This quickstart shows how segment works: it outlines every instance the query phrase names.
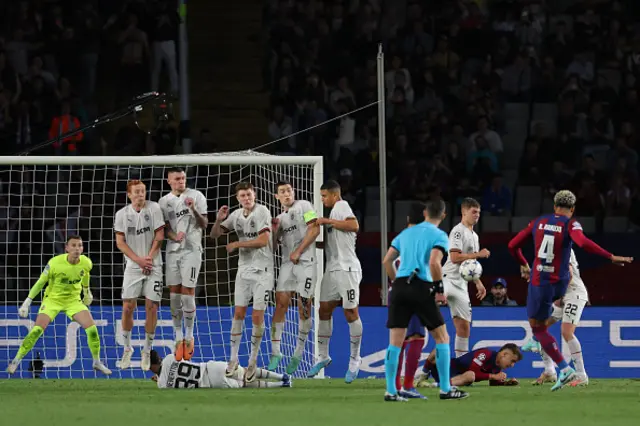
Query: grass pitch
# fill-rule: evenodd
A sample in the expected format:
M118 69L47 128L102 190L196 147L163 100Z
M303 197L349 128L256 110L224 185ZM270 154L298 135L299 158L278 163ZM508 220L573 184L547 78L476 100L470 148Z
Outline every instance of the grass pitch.
M542 426L548 424L559 424L563 426L614 425L638 425L640 421L640 381L626 380L593 380L588 388L566 388L554 393L550 392L550 386L534 387L525 379L519 387L490 387L481 384L466 389L472 395L463 401L439 401L435 389L422 389L430 401L412 400L407 403L387 403L383 401L384 384L382 380L361 379L348 386L341 380L297 380L292 389L252 389L226 390L204 389L180 391L159 390L152 381L120 380L0 380L0 425L82 426L124 426L201 425L304 426L308 425L337 426L391 426L411 424L422 425L474 426L510 424Z

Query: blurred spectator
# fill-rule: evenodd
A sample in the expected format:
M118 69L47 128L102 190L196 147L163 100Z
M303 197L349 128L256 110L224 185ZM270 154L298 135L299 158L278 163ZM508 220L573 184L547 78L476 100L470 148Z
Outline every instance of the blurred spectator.
M178 94L178 81L176 51L176 46L175 41L177 38L180 19L175 9L169 9L169 4L168 0L160 0L157 4L158 10L153 18L154 22L154 28L152 32L151 42L153 61L151 84L151 91L159 91L159 83L160 73L163 63L169 75L171 93Z
M497 306L510 307L517 306L516 302L508 297L507 292L507 281L503 278L497 278L493 283L491 288L491 292L481 301L481 306Z
M487 187L483 195L482 202L483 213L497 216L510 215L512 204L512 197L511 192L508 187L505 186L503 182L503 178L501 174L495 174L491 182L491 185Z
M69 101L63 101L62 104L59 115L54 117L51 122L51 126L49 132L49 138L53 139L63 135L66 133L80 128L80 123L77 117L73 116L71 113L71 106ZM60 154L67 152L71 154L75 154L77 150L77 142L83 141L84 135L81 131L75 135L58 140L53 145L59 155Z

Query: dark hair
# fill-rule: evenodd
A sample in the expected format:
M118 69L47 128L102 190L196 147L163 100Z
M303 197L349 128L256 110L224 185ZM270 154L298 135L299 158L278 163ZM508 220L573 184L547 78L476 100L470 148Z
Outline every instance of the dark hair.
M408 224L413 225L421 223L425 220L425 213L426 207L425 203L419 202L413 202L410 206L408 217Z
M277 182L275 186L275 192L277 193L279 189L281 186L285 186L287 185L292 186L290 182L285 180L281 180Z
M523 355L520 349L516 344L512 343L507 343L500 348L499 351L500 352L504 350L507 350L513 353L517 357L517 361L521 361L523 359Z
M235 190L237 194L240 190L254 190L254 186L249 182L240 182L235 186Z
M435 198L428 201L426 205L427 214L430 219L439 219L446 211L446 206L444 201L440 198Z
M70 244L68 243L73 240L78 240L82 241L82 237L81 236L76 234L71 234L73 235L69 235L66 240L66 244Z
M340 185L337 181L333 180L328 180L321 186L320 190L325 190L331 192L339 192L341 189Z
M473 198L467 197L462 200L461 204L461 208L463 209L476 208L480 208L480 203L476 200Z
M151 350L150 353L150 359L151 365L158 365L162 363L162 359L156 350Z
M184 169L180 167L172 167L167 170L167 176L172 173L180 173L184 172Z

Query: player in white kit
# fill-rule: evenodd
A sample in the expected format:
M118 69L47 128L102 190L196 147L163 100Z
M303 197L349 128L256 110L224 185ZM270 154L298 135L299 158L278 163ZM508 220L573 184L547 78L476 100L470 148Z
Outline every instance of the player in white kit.
M190 360L194 351L194 327L196 312L195 290L201 267L203 250L202 243L203 231L208 225L206 197L199 191L186 187L186 174L182 168L170 168L167 173L167 180L171 188L171 192L161 198L159 202L166 225L166 283L169 287L170 293L170 306L176 343L174 353L177 360ZM184 317L184 333L181 326Z
M461 211L462 215L461 222L452 229L449 235L449 255L443 269L443 282L447 301L456 331L456 335L454 343L455 357L460 357L469 351L470 326L472 318L472 310L468 290L468 282L462 278L459 271L461 262L471 259L489 258L490 254L489 250L485 249L480 250L479 239L473 228L479 221L481 208L479 202L472 198L465 198L461 204ZM481 301L486 295L486 290L481 280L475 280L476 295Z
M330 180L321 186L321 195L324 206L331 209L330 218L318 218L318 224L325 226L327 233L326 239L327 259L324 275L321 284L318 337L319 355L315 365L308 372L308 377L313 377L332 362L329 353L329 343L332 332L332 318L334 309L339 305L341 299L345 316L349 326L350 340L350 362L345 378L345 383L352 383L357 377L362 361L360 354L363 326L358 312L359 298L359 285L362 278L362 269L355 250L357 233L359 229L358 221L348 203L341 198L341 189L339 183Z
M570 268L572 277L564 297L554 303L552 315L549 325L562 321L561 332L563 339L567 342L576 371L577 375L576 379L569 384L573 386L587 386L589 381L584 365L581 345L574 332L580 321L583 310L589 300L587 289L580 275L577 259L572 248L570 258ZM537 385L557 380L556 370L553 361L540 347L538 342L532 340L523 347L523 349L541 353L545 368L541 376L533 383Z
M273 248L271 236L272 217L266 206L255 203L256 196L253 185L248 182L242 182L236 185L236 197L241 207L229 214L229 206L221 206L210 234L213 239L230 232L235 232L238 236L239 241L229 243L226 247L229 253L239 250L238 268L235 283L235 306L230 338L231 354L227 369L227 375L232 377L238 366L238 356L244 320L249 302L253 299L251 348L249 364L245 373L246 382L251 382L256 378L257 358L264 331L264 313L274 286L273 261Z
M123 305L122 318L122 332L125 346L120 366L121 370L130 367L133 350L131 343L131 333L133 326L133 317L138 297L144 296L146 313L145 326L145 341L142 353L141 368L146 371L150 368L150 353L155 335L157 320L157 314L162 295L163 283L161 247L164 239L164 222L161 209L158 203L146 200L146 186L140 180L132 180L127 183L127 195L132 203L117 211L115 216L114 227L117 248L122 252L126 260L122 292Z
M281 241L282 245L282 261L276 287L276 308L272 321L271 345L272 349L268 370L275 371L282 357L280 349L280 344L285 322L285 316L294 292L298 292L298 304L299 318L297 344L293 355L286 369L288 374L293 374L301 361L308 335L312 326L311 307L317 279L317 268L315 246L315 242L320 232L320 228L317 222L318 216L312 204L305 200L296 200L293 188L289 182L282 181L276 184L276 197L285 211L274 220L274 242Z
M243 378L244 368L239 367L230 378L226 374L226 362L212 361L197 363L185 361L178 361L172 353L162 360L156 351L151 351L151 357L152 361L150 370L158 375L153 379L157 381L158 388L165 389L183 389L206 388L228 389L239 388L261 388L292 387L291 378L286 374L280 374L261 369L256 369L256 378L265 380L256 380L252 382L245 382Z

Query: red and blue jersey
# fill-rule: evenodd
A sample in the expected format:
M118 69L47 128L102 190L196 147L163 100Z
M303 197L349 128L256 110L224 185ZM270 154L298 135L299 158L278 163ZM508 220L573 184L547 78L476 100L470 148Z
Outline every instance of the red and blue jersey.
M451 360L451 370L456 371L461 374L467 371L473 371L475 375L475 380L476 382L490 379L490 375L500 373L501 370L496 363L498 352L488 348L483 348L471 351L457 358ZM452 372L452 378L454 375Z
M534 260L531 273L531 284L535 286L568 282L570 278L570 271L569 262L573 243L591 253L610 258L611 254L586 237L580 224L577 220L561 215L549 214L541 216L530 222L528 226L517 234L509 243L509 250L522 266L528 264L522 253L521 249L528 240L532 239L534 243Z

